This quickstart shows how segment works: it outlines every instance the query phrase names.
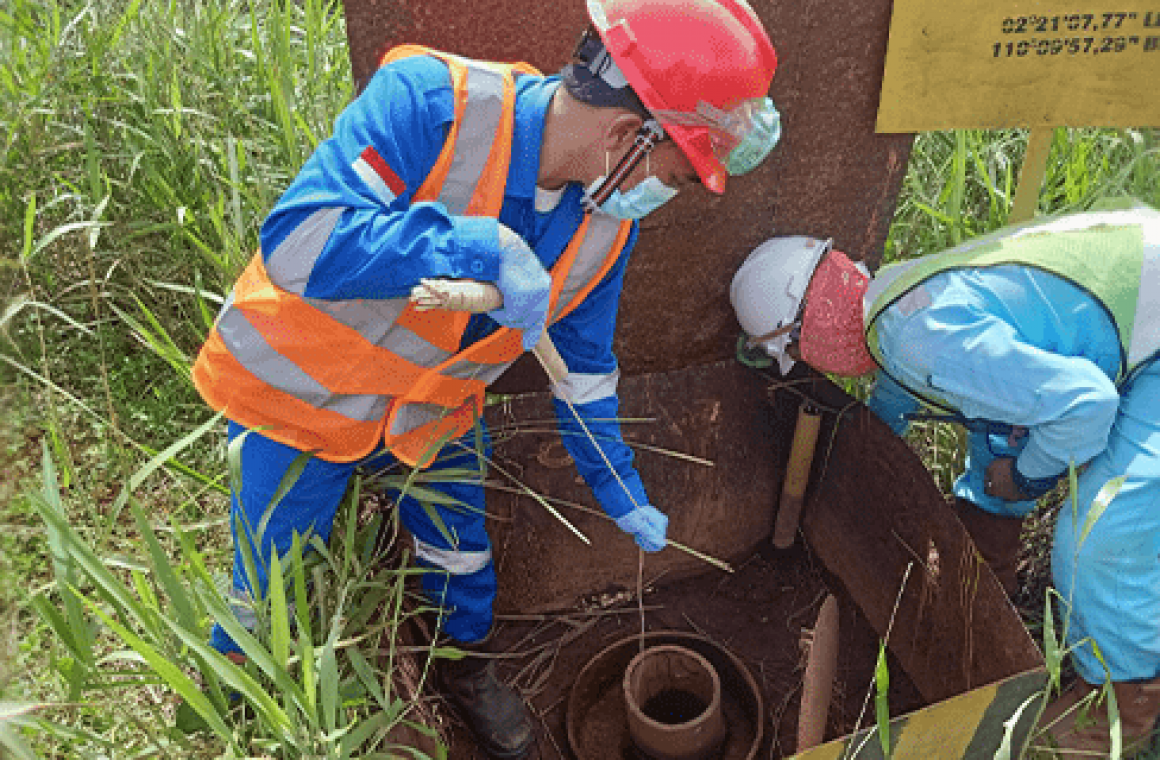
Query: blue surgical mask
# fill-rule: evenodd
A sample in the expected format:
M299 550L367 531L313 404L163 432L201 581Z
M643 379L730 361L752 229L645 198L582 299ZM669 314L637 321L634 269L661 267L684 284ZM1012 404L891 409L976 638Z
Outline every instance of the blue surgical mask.
M622 220L638 220L659 208L678 194L678 190L666 185L654 176L650 175L632 188L622 193L618 187L601 205L600 211ZM597 189L605 179L604 175L594 181L587 189L589 195Z

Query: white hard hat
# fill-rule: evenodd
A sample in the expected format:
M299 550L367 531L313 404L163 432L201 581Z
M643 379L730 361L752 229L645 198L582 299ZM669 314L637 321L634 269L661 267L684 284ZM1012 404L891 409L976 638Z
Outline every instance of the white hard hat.
M792 338L788 330L778 335L771 334L793 324L798 317L803 299L811 278L820 260L831 248L832 241L803 236L782 236L769 239L753 250L735 274L730 287L730 301L741 327L750 338L750 346L760 346L767 354L776 359L783 374L793 366L794 361L784 352Z

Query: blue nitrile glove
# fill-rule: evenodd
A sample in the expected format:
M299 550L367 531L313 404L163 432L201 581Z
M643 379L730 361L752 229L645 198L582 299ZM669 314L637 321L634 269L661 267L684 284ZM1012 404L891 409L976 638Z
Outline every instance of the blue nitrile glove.
M666 544L666 532L668 521L667 516L651 505L635 508L615 520L618 527L633 536L637 544L647 552L656 552L664 548Z
M537 343L544 329L550 300L551 278L527 243L507 226L499 223L499 243L501 251L499 275L496 285L503 296L504 302L501 308L487 313L490 317L503 326L523 330L522 343L524 350L529 350Z

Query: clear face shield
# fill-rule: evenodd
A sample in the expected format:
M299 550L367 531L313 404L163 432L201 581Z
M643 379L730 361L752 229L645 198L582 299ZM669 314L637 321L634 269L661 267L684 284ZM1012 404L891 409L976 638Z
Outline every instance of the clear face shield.
M765 159L779 141L781 133L780 115L769 96L746 100L727 112L701 100L695 112L655 110L654 115L664 126L705 127L707 137L697 137L708 142L708 148L731 176L739 176L753 170Z

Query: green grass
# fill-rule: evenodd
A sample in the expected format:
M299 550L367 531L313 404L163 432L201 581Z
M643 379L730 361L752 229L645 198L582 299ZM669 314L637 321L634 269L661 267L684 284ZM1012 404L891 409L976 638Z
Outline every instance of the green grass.
M258 223L353 93L345 31L338 3L223 0L219 3L47 0L10 0L0 10L0 354L0 467L0 627L0 753L22 758L18 745L48 758L109 757L341 756L338 721L366 729L368 746L382 746L390 727L374 714L402 720L410 713L369 682L388 683L392 665L365 653L393 646L398 609L379 626L333 628L338 609L365 624L368 606L400 598L394 576L368 581L370 525L350 508L317 568L291 563L289 588L317 618L285 619L268 609L267 638L251 643L254 663L248 671L228 665L198 646L218 598L211 585L229 566L224 436L189 384L188 369L224 293L256 245ZM1026 141L1025 130L928 133L918 136L886 249L886 260L929 253L1005 223ZM1039 206L1042 212L1084 208L1102 197L1128 192L1160 205L1160 146L1153 130L1059 130ZM213 715L223 715L223 727L193 739L174 735L175 697L195 671L204 677ZM951 430L931 425L913 439L944 489L961 466L962 440ZM217 692L234 688L246 693L258 719L234 722ZM31 722L42 729L19 736L13 726Z

